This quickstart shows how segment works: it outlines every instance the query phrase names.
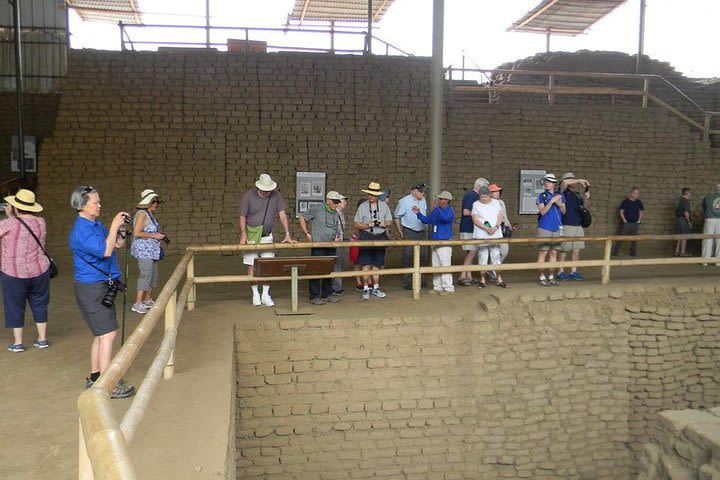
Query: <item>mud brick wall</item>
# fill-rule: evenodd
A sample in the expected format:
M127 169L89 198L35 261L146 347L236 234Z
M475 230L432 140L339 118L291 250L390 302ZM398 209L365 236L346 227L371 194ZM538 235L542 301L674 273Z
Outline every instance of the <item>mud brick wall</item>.
M640 474L637 480L667 480L679 478L710 480L720 478L720 409L717 407L701 411L696 410L664 411L656 415L651 442L644 445Z
M396 316L356 319L351 314L334 320L304 318L257 322L240 320L237 329L237 478L294 479L389 478L420 479L449 478L522 478L607 479L630 478L638 472L642 444L650 440L656 412L674 406L698 408L715 404L720 394L717 346L720 318L714 287L691 292L683 289L589 290L554 292L548 296L531 293L500 303L494 296L485 296L474 309L470 304L451 313L430 306L423 317ZM657 309L641 308L651 302Z
M428 58L368 57L291 53L258 55L209 52L160 53L72 51L53 138L46 140L40 153L39 195L47 206L50 245L64 245L74 214L66 203L69 193L79 184L89 184L101 189L105 221L118 209L132 209L141 190L152 186L167 200L157 214L173 239L171 250L179 251L191 243L234 243L238 240L237 211L241 197L264 171L276 178L294 219L295 173L299 171L326 171L328 188L350 195L350 216L369 181L376 180L393 192L393 203L416 182L429 180L429 147L430 63ZM542 168L560 175L569 169L593 182L594 235L616 231L617 223L615 209L632 185L640 185L647 210L643 233L670 233L674 224L671 200L684 185L704 194L718 181L713 176L720 154L685 125L661 110L615 105L539 105L487 104L457 101L450 97L446 100L442 187L460 198L476 177L484 176L503 185L510 215L530 234L534 231L535 215L517 216L519 169Z

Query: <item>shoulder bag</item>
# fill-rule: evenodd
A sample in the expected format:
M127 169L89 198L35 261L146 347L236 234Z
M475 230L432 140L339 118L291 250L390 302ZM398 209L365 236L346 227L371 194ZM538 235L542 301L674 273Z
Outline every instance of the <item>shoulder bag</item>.
M573 192L577 195L580 202L578 207L578 211L581 221L581 227L588 228L592 223L592 217L591 213L588 208L584 207L584 201L579 193Z
M263 235L264 223L266 218L269 205L269 197L266 202L266 205L262 221L259 226L254 226L246 225L247 237L247 243L259 243Z
M24 221L18 217L16 217L19 222L28 230L39 246L43 252L48 258L50 263L49 269L50 273L50 278L55 278L58 274L58 269L56 264L53 258L49 256L49 255L41 243L39 239L36 235Z

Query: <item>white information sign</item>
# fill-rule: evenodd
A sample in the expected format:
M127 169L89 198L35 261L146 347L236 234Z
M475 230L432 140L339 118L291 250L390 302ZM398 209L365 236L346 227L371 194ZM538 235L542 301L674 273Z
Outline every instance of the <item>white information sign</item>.
M520 170L519 199L519 214L538 214L537 202L537 196L544 190L542 183L542 178L546 175L546 170Z
M317 205L325 202L326 173L316 172L296 172L296 194L295 217L298 218L300 213L306 212Z

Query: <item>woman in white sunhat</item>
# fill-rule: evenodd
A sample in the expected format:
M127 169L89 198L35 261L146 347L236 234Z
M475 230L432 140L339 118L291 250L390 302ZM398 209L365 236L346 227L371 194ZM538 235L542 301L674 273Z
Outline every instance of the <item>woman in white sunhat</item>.
M8 351L15 353L23 352L23 330L26 304L29 303L38 332L38 338L33 342L34 346L41 349L49 347L46 334L50 293L50 260L43 250L47 231L45 220L36 214L44 209L36 200L35 193L22 188L13 196L5 197L7 219L0 220L1 258L0 277L2 281L5 327L13 330L14 341L8 347Z
M144 314L151 308L154 303L151 292L157 287L158 277L158 263L164 256L162 242L169 242L167 235L164 233L161 225L155 216L157 210L162 200L158 194L152 189L146 189L141 193L139 202L136 206L137 210L134 218L133 229L133 240L130 254L138 260L138 275L136 299L131 308L133 312Z

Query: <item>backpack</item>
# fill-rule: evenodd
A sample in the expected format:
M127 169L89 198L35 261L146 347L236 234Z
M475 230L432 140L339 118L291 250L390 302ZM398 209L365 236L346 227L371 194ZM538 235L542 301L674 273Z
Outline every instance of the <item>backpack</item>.
M584 200L580 194L573 191L578 197L580 201L578 208L578 212L581 220L581 227L588 228L592 223L592 217L591 213L588 208L584 207Z

